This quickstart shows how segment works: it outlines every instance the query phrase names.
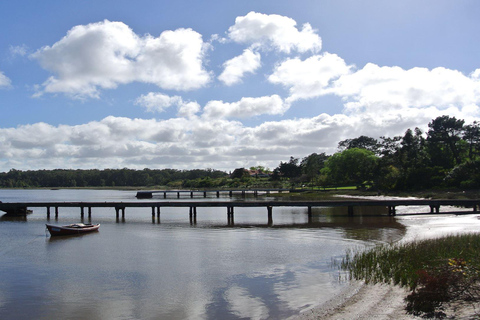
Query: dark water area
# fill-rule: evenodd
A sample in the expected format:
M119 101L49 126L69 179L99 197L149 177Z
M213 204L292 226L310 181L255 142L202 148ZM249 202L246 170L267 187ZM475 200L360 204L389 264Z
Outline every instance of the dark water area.
M152 220L151 208L128 208L124 220L117 222L113 208L93 208L91 219L83 222L101 223L99 232L78 236L50 237L45 230L45 223L66 224L80 221L80 208L60 208L58 219L52 218L48 222L45 208L34 208L34 212L26 217L0 216L0 319L284 319L297 315L302 311L330 299L346 285L338 280L339 272L332 264L332 259L341 259L347 249L372 245L381 242L397 241L405 234L405 227L392 217L372 215L377 208L362 208L362 212L350 218L343 208L313 208L313 219L309 222L306 208L273 208L273 226L268 225L266 208L235 208L235 225L228 225L225 208L198 208L196 225L189 224L188 208L162 208L161 219ZM4 202L65 201L136 201L134 191L93 190L0 190L0 200ZM206 198L201 201L219 200Z

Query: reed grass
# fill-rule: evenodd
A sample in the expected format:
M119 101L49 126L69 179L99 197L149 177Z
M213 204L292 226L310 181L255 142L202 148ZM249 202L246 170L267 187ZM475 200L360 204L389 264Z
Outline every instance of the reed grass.
M445 264L450 259L462 259L470 265L478 270L480 266L480 234L471 234L451 235L435 239L419 240L407 243L401 243L380 245L368 250L351 250L347 252L346 257L340 262L340 268L346 271L350 279L363 280L367 283L375 284L378 283L385 283L397 285L413 290L417 287L419 278L419 271L438 267Z

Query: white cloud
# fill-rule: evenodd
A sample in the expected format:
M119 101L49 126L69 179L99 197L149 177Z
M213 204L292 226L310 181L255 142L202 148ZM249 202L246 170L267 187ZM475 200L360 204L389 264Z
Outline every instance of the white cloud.
M10 54L12 57L17 56L25 56L27 53L28 47L24 44L17 46L10 46L9 48Z
M480 80L474 76L465 76L461 72L444 68L436 68L431 70L424 68L414 68L407 70L397 67L382 67L369 63L362 69L350 74L345 75L336 80L331 92L343 98L347 101L345 105L347 112L356 114L361 111L375 113L394 110L435 107L440 110L446 110L452 107L460 109L466 108L472 111L472 106L480 105Z
M196 102L182 102L182 103L178 105L178 111L177 116L179 117L190 118L197 114L201 109L200 105Z
M187 118L193 117L197 113L200 111L201 107L197 102L191 101L185 101L179 96L170 96L160 93L151 92L145 95L142 95L135 100L135 104L145 107L147 111L152 112L163 112L168 108L172 106L176 106L178 110L177 116Z
M236 42L248 44L258 47L267 48L271 47L282 52L289 53L293 50L300 52L317 52L321 50L322 42L320 38L308 23L304 24L301 31L297 29L295 20L288 17L272 14L270 15L259 13L253 11L244 16L237 17L234 25L230 27L227 34L229 38Z
M0 88L6 88L11 86L11 80L0 71Z
M54 74L43 83L43 90L37 94L61 92L76 97L98 97L100 89L110 89L115 88L119 85L137 81L152 83L164 89L187 90L198 88L209 82L211 76L203 69L202 62L206 47L203 42L201 35L190 29L180 29L173 31L166 31L156 38L149 35L142 37L137 36L128 26L121 22L111 22L107 20L101 22L76 26L69 30L66 36L51 46L46 46L36 51L31 57L38 60L41 66Z
M328 93L333 80L337 79L343 75L349 74L352 67L347 65L344 60L334 54L326 53L322 55L315 55L302 61L299 58L289 59L276 66L273 73L269 76L268 80L273 83L282 85L289 88L290 95L287 101L292 102L299 99L306 99L316 97Z
M265 114L272 115L283 114L289 107L289 105L285 104L279 95L273 95L271 96L267 96L256 98L248 98L244 97L240 101L232 103L228 103L221 101L212 101L208 102L204 109L204 114L202 115L206 118L247 118Z
M167 95L159 93L150 92L146 95L143 95L136 99L135 104L140 105L146 108L150 112L163 112L167 108L173 105L177 105L183 102L181 96L175 96L171 97Z
M246 49L242 54L227 61L223 64L224 70L218 79L224 83L229 86L240 82L245 73L254 73L261 65L261 56L258 52L254 52L250 49Z

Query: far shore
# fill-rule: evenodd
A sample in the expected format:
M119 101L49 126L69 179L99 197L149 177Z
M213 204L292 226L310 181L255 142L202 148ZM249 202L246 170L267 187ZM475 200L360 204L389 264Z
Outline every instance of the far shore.
M375 196L410 197L432 199L480 199L480 190L447 190L441 189L423 190L401 191L390 191L386 192L371 190L351 189L325 190L316 190L306 187L304 188L295 188L291 190L298 190L298 192L282 193L275 194L271 193L267 196L289 197L293 197L297 199L314 200L318 198L322 200L339 195L346 196ZM203 189L191 188L171 188L167 186L106 186L102 187L44 187L32 188L0 188L0 190L6 190L10 189L15 190L59 190L63 189L76 190L106 190L129 191L169 190L197 190L202 191L207 190L228 190L232 189L239 190L254 190L263 188L209 188Z

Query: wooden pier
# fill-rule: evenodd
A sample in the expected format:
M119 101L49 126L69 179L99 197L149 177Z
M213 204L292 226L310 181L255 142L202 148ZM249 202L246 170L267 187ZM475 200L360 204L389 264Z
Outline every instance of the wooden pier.
M168 190L146 191L138 191L136 195L138 199L152 199L154 194L163 194L163 198L166 199L168 195L173 195L179 198L186 195L191 198L198 197L202 197L206 198L208 194L214 194L218 199L222 195L228 195L229 197L233 197L233 195L240 195L244 197L248 194L250 194L256 197L260 194L280 193L291 192L295 190L287 189L227 189L220 190Z
M214 207L221 207L226 208L228 223L233 223L235 208L250 207L266 208L269 226L273 223L273 207L304 207L310 219L312 216L312 208L317 207L347 207L348 215L354 215L355 211L355 207L364 206L380 206L388 208L388 215L392 216L396 216L396 207L401 206L426 206L430 208L430 212L418 213L421 214L440 214L440 206L452 206L466 208L471 208L474 213L480 209L480 199L474 200L424 200L420 199L392 200L343 200L313 201L154 201L118 202L33 202L11 203L0 203L0 210L10 214L25 214L29 208L45 208L49 219L53 208L56 219L59 214L59 208L70 208L75 207L80 209L81 218L83 219L86 211L90 220L92 213L92 208L114 208L117 220L120 216L125 220L126 208L151 208L151 214L154 219L156 215L160 219L161 208L178 207L185 208L189 208L189 213L190 221L195 223L197 216L197 208Z

